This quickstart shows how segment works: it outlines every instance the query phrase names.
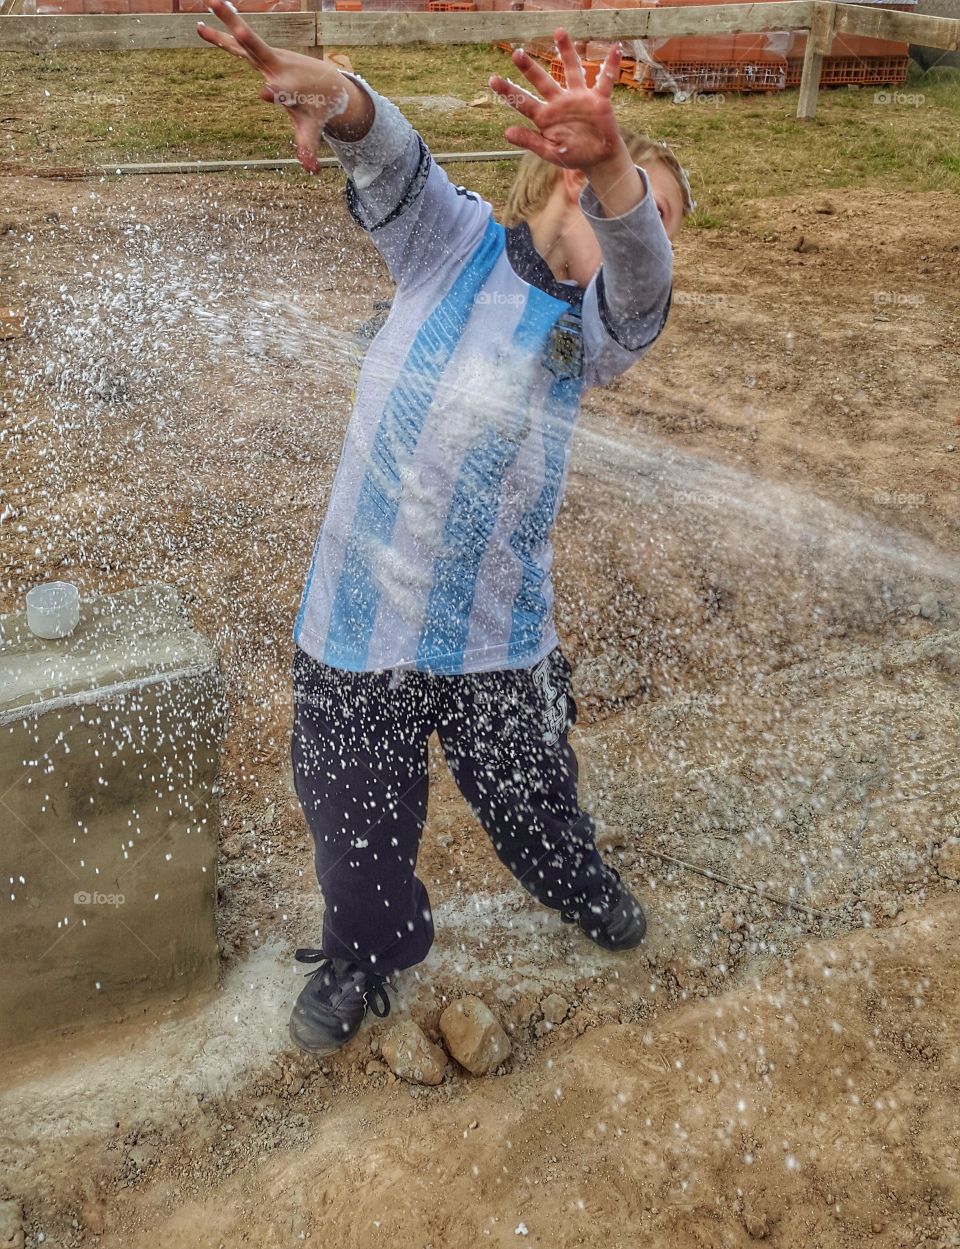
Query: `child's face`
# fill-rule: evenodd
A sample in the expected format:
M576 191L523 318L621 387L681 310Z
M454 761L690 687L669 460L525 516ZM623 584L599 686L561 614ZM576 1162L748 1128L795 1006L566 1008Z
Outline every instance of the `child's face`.
M683 222L684 206L684 199L682 190L669 166L658 160L652 160L644 166L666 233L672 241L679 232Z

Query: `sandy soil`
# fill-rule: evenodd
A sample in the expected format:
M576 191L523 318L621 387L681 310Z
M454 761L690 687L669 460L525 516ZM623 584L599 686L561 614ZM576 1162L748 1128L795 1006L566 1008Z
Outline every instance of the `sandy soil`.
M3 608L40 576L70 576L90 592L157 578L179 586L194 622L218 642L235 712L225 755L220 893L224 989L208 1001L132 1021L108 1037L71 1037L54 1051L7 1056L0 1119L6 1195L24 1202L27 1243L62 1246L372 1244L402 1247L492 1245L959 1245L956 972L950 953L958 933L958 408L958 206L954 197L865 191L757 204L749 227L689 234L678 248L677 296L671 326L650 360L588 403L557 543L559 627L577 670L585 789L602 824L602 845L650 906L650 938L637 958L606 957L537 908L508 880L438 763L420 866L438 914L438 941L426 964L401 978L398 1001L433 1035L444 1002L470 990L499 1013L515 1044L504 1074L478 1081L453 1068L439 1089L409 1088L376 1064L381 1023L322 1065L289 1050L283 1024L297 981L288 961L293 945L315 941L320 913L285 760L290 622L336 460L351 384L340 330L362 322L386 287L329 187L217 178L102 183L5 180L3 281L28 312L27 336L6 346ZM539 1003L553 991L569 1004L566 1020L549 1025Z

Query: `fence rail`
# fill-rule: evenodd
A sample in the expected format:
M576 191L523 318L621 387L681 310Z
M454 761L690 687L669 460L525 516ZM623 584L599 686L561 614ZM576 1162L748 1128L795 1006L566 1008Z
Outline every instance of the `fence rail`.
M855 34L869 38L907 42L953 51L960 49L960 20L819 0L766 0L754 3L570 11L433 13L369 12L309 12L245 14L246 19L269 43L314 51L326 47L402 45L419 42L449 45L504 42L522 43L549 36L561 23L576 40L611 40L779 31L808 31L797 114L800 119L814 118L823 59L829 52L834 34ZM134 15L39 16L13 15L0 17L0 52L121 51L196 48L203 46L196 33L196 16L140 14Z

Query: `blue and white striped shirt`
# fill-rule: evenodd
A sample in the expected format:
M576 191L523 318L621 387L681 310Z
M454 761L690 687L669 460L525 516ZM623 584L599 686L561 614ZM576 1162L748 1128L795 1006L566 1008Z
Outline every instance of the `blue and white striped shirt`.
M339 466L298 614L294 639L304 651L329 666L354 671L412 668L441 675L533 666L556 646L549 535L562 499L572 435L584 387L605 383L629 367L655 340L667 318L673 257L651 193L626 217L607 220L587 187L581 204L599 238L604 265L587 289L556 282L524 225L505 231L482 198L451 183L397 109L362 83L376 104L370 133L355 144L328 140L349 174L348 205L381 253L397 286L390 313L365 355Z

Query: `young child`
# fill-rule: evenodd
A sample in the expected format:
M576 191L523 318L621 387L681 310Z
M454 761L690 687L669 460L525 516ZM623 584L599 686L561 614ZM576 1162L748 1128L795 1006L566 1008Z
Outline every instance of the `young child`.
M623 373L648 350L666 324L672 286L672 239L692 205L685 175L668 149L618 129L610 101L621 54L614 48L590 90L568 34L555 34L568 85L564 89L520 49L512 59L542 99L497 76L489 86L532 125L508 128L507 141L527 149L509 199L506 228L479 196L451 183L398 110L361 80L327 63L265 45L223 0L210 0L227 33L199 24L203 39L249 61L266 78L262 96L289 109L302 165L315 171L321 133L345 168L349 211L378 248L397 287L391 310L366 352L340 463L295 626L293 761L297 790L312 836L325 910L321 949L296 951L300 961L317 964L292 1011L291 1036L300 1048L319 1055L340 1047L357 1032L367 1008L388 1015L387 977L426 958L434 934L429 894L414 872L427 806L429 737L436 731L451 772L506 867L533 896L608 951L637 947L646 929L641 906L595 849L593 823L577 802L577 760L566 736L577 715L552 618L550 530L559 509L581 392Z

